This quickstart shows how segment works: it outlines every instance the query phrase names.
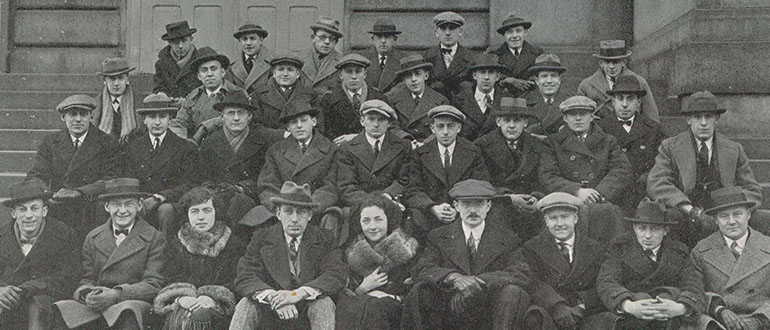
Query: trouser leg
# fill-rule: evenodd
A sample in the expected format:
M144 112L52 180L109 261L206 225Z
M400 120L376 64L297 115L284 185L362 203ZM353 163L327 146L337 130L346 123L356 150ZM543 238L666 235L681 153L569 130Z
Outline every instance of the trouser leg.
M528 306L530 305L530 296L522 289L515 285L507 285L502 288L492 298L493 330L521 329L520 325Z
M256 330L259 325L259 315L257 307L252 301L247 298L242 298L236 306L230 324L230 330Z
M310 321L311 327L312 330L333 330L335 327L335 306L333 301L328 296L323 298L308 302L307 316Z

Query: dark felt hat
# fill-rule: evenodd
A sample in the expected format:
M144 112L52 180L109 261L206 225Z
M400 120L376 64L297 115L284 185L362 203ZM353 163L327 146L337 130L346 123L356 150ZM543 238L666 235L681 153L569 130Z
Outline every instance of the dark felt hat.
M717 213L721 210L732 207L739 206L745 206L750 209L754 208L759 204L755 201L748 200L746 194L740 186L731 186L729 187L720 188L710 192L711 204L705 212L712 215Z
M725 108L720 108L717 104L716 100L716 96L708 91L699 91L692 94L687 105L681 112L681 114L686 115L698 113L710 113L721 114L727 111Z
M493 199L497 194L497 192L490 182L473 179L468 179L455 183L448 193L451 198L455 200L472 199Z
M635 76L631 75L622 75L617 77L616 81L612 89L606 92L608 95L623 94L634 94L639 96L643 96L647 94L647 90L642 87L640 82Z
M554 71L560 73L566 72L567 68L562 65L560 59L557 55L553 54L543 54L538 56L535 60L534 64L527 70L527 75L530 76L534 75L542 71Z
M214 110L221 112L227 107L233 107L237 108L244 109L253 113L258 110L255 107L251 105L249 98L240 91L231 91L233 92L226 93L219 102L213 105Z
M448 116L457 119L461 122L465 122L466 118L465 114L463 113L455 107L451 105L440 105L433 108L428 111L428 116L432 119L439 116Z
M97 73L100 75L107 76L113 76L118 75L129 72L135 70L135 67L130 67L127 58L106 58L102 63L102 71Z
M320 16L316 22L310 25L311 30L315 30L319 29L330 33L338 39L343 37L343 33L342 33L340 28L341 24L339 20L330 17L324 16Z
M371 34L375 34L396 35L403 33L397 30L395 25L390 18L387 16L376 20L373 25L372 30L366 32Z
M338 70L347 65L356 65L365 68L369 67L371 63L367 58L359 54L352 53L342 57L339 61L334 67Z
M150 113L170 112L169 113L178 111L179 107L172 106L172 103L174 103L174 99L164 94L151 94L144 98L141 108L136 109L136 113L143 115Z
M76 94L68 97L58 104L56 108L57 111L62 114L71 109L83 109L87 110L92 111L97 107L96 101L91 97L87 95L80 94Z
M519 116L532 118L537 119L537 117L531 108L527 107L527 103L526 99L522 98L502 97L500 100L500 104L499 108L492 111L492 114L496 116Z
M497 55L489 53L485 53L477 56L468 69L469 74L472 74L473 71L479 69L486 69L484 68L494 69L502 73L508 73L509 69L505 66L499 63L499 59Z
M168 24L165 26L166 30L166 33L162 35L161 39L167 41L182 38L193 34L197 32L197 29L189 27L188 21L181 21Z
M617 60L627 58L631 56L632 52L626 46L626 42L623 40L601 40L600 43L600 49L599 54L591 54L596 58L608 60Z
M499 34L503 35L508 30L513 27L519 26L523 26L525 30L528 29L532 26L532 22L526 20L522 18L517 16L513 11L504 19L500 27L496 30Z
M248 23L239 27L237 31L233 35L234 38L239 39L242 35L248 34L255 33L264 39L268 36L268 31L264 29L260 26L255 24Z
M140 191L140 183L138 179L134 178L118 178L104 181L104 192L98 196L99 201L103 201L115 198L120 198L137 197L142 198L148 196L148 194Z
M438 14L433 17L433 22L437 28L446 24L451 24L459 26L463 26L465 23L465 19L460 15L454 12L450 11L446 11Z
M277 65L287 63L292 65L299 69L303 67L304 63L302 59L295 55L290 53L280 54L270 59L264 60L273 67Z
M42 181L38 179L32 179L19 182L10 186L8 189L10 199L3 201L3 205L10 208L17 204L36 199L48 200L53 194L48 189Z
M583 203L581 199L571 194L563 192L554 192L544 197L538 201L536 205L539 211L543 212L549 209L558 207L571 209L577 212Z
M422 69L429 70L433 67L433 64L425 60L422 55L418 54L412 54L404 57L400 59L400 70L396 72L396 75L399 76L410 71L422 68Z
M213 48L209 47L204 47L197 50L196 56L191 63L191 67L197 72L199 66L206 62L215 60L221 63L222 68L226 70L229 66L230 62L227 56L217 53Z
M286 181L283 185L278 196L270 198L269 202L276 206L283 205L290 205L300 207L314 208L319 206L320 204L313 201L311 190L309 184L306 183L301 186L299 186L295 183L291 181Z
M634 223L641 223L663 225L675 225L679 222L675 219L675 215L668 211L666 207L662 202L652 201L645 197L638 205L634 217L624 217L625 220Z
M318 110L313 108L309 103L305 102L289 102L284 109L279 117L279 123L285 124L293 119L307 114L312 116L316 116L318 114Z

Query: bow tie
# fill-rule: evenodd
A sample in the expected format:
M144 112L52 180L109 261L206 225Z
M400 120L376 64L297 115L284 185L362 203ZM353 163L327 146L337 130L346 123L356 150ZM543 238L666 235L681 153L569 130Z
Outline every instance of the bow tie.
M619 120L619 122L621 125L632 126L632 120Z
M448 48L441 48L441 53L444 54L450 54L452 53L452 49Z
M32 245L35 243L36 239L37 238L31 238L27 239L23 237L19 237L19 242L23 245L27 245L25 244Z
M120 236L118 235L122 234L126 236L129 234L129 230L127 229L119 230L121 229L116 229L114 230L115 236Z

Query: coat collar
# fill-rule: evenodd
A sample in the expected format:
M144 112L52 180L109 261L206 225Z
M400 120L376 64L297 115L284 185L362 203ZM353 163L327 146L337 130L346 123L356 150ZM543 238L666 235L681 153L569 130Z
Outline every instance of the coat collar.
M407 127L427 116L428 111L432 108L438 105L443 104L442 95L426 85L423 96L420 101L416 106L413 106L414 102L410 91L404 86L401 86L393 95L393 104L399 118L399 120L405 122Z
M518 145L517 149L520 151L521 157L518 168L514 169L506 179L507 181L530 174L538 165L539 159L535 149L534 144L539 142L534 139L537 139L524 131L518 140ZM500 129L495 129L493 132L488 134L489 137L483 147L486 153L499 168L510 168L514 161L513 156L507 145L507 142Z
M601 119L599 123L605 132L616 137L618 141L619 146L624 147L633 142L644 138L654 133L653 129L654 129L653 121L640 115L635 116L631 129L628 133L623 126L614 115L610 117Z
M119 246L116 245L110 218L88 235L92 237L95 247L102 253L109 256L102 267L102 271L140 251L146 247L147 242L151 242L157 231L147 223L142 217L137 215L135 224L130 233Z
M331 152L334 147L332 142L315 130L312 138L305 154L302 154L299 144L296 139L289 137L279 142L285 146L283 156L295 166L291 177L293 177L303 170L322 160Z
M76 150L72 142L71 138L67 129L63 129L58 133L58 137L54 143L54 152L66 163L68 163L67 174L78 168L84 163L88 161L98 154L105 152L101 146L113 138L102 132L95 126L89 124L89 128L88 133L83 141L81 146Z
M520 73L528 68L529 63L533 63L535 58L538 56L538 53L532 45L525 40L523 44L522 49L517 58L514 58L506 43L501 44L495 51L499 58L499 62L507 67L511 70L511 74L515 75L519 75Z
M593 150L599 149L606 138L606 134L599 125L592 123L588 134L586 138L585 142L580 142L572 131L568 129L564 129L548 138L552 139L564 149L570 151L580 153L590 157L595 158Z
M379 56L374 46L364 49L360 54L370 60L371 64L367 71L367 77L372 74L372 77L377 77L376 82L376 86L372 86L382 91L386 91L388 88L397 83L397 77L395 73L400 70L399 60L404 56L402 52L396 49L393 49L387 58L384 69L380 69L379 62ZM368 81L376 81L373 79L368 79Z
M375 160L375 156L371 146L367 140L364 132L358 133L350 142L349 147L352 153L363 165L369 169L371 173L375 173L386 166L394 158L398 155L400 151L398 137L394 135L390 130L385 135L382 144L379 156Z
M672 146L673 156L678 167L682 182L684 191L688 191L694 187L696 178L696 164L694 139L689 129L674 136L674 142ZM718 132L714 134L714 152L720 180L723 184L733 182L734 178L728 177L734 175L739 155L734 143Z
M479 125L483 125L490 120L494 120L494 117L491 113L492 109L488 109L486 113L482 112L481 109L476 101L475 96L476 89L473 87L464 90L457 97L460 101L461 105L460 109L462 109L466 116L471 120L475 122ZM496 87L492 95L493 101L493 108L498 108L500 103L501 93L501 87Z
M212 144L212 150L216 150L220 157L224 159L228 159L226 168L229 169L245 161L249 161L252 155L260 152L264 152L264 145L269 142L259 134L259 130L251 129L237 153L234 153L224 134L223 130L218 130L205 139L206 143Z
M260 255L265 267L273 278L281 287L281 289L297 289L291 285L292 276L289 265L288 250L282 226L279 222L268 229L268 233L264 236L266 240L265 244L260 250ZM318 254L320 246L323 242L319 229L312 225L308 225L302 236L302 240L299 247L300 263L300 271L299 280L300 284L305 283L311 280L314 272L310 269L312 265L319 262L315 257L322 258Z
M267 83L258 86L253 94L258 98L260 102L264 103L276 109L283 110L287 104L298 98L302 98L302 95L313 94L301 77L293 87L291 94L288 99L284 98L284 97L273 77L270 77Z
M770 264L770 238L755 230L750 229L750 234L740 258L736 261L720 232L717 231L699 243L695 249L702 253L704 261L714 267L728 277L724 287L726 289L738 283L742 280Z
M270 72L271 66L264 60L268 60L273 57L273 53L267 47L263 45L255 58L251 71L247 73L243 60L244 54L241 52L235 62L231 66L231 70L234 75L243 81L243 89L246 90L262 76L265 74Z
M316 70L314 63L315 50L314 50L312 45L305 53L304 59L304 64L302 70L306 75L312 79L311 86L314 86L330 75L334 74L337 70L335 67L339 60L341 55L337 50L333 49L321 62L318 68Z

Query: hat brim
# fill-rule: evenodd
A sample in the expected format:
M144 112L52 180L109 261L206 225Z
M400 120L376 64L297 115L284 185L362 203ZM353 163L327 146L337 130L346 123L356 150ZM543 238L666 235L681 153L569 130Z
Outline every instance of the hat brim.
M160 113L165 112L170 113L175 112L179 110L179 108L173 107L166 107L164 108L140 108L136 110L136 113L142 115L152 113Z
M614 56L605 56L598 54L592 54L593 57L600 59L609 60L613 60L624 59L630 57L632 57L631 56L633 52L629 50L626 54Z
M253 29L249 29L237 31L233 35L234 38L238 39L242 36L248 34L256 34L260 36L260 37L264 39L265 37L266 39L269 34L267 30L254 28Z
M523 26L525 30L531 28L532 24L531 22L527 21L520 21L518 22L504 25L500 27L496 30L498 34L503 35L504 35L506 31L513 27L518 26Z
M317 116L319 112L317 109L308 109L308 110L289 115L283 117L279 117L279 122L283 124L287 124L290 121L295 118L305 115Z
M367 31L367 33L374 35L380 34L383 35L399 35L403 32L401 31L395 30L393 31Z
M557 72L561 74L567 71L567 67L547 66L531 66L527 71L527 75L530 76L534 75L542 71L552 71Z
M168 41L181 38L192 35L193 34L197 32L197 28L191 28L185 32L181 34L175 35L170 35L166 33L161 36L161 40Z
M720 205L703 211L707 214L712 215L724 209L739 206L745 206L749 209L755 208L758 204L758 203L754 201L740 201L742 202L737 202Z
M433 69L433 64L428 62L417 64L416 65L397 71L396 72L396 76L400 76L405 73L418 69L425 69L429 71Z
M87 110L90 112L92 112L95 108L84 106L86 105L72 105L62 109L57 109L58 112L62 114L63 114L73 109L82 109Z
M610 90L606 91L606 94L610 95L623 94L634 94L640 96L645 96L647 93L647 91L643 89L641 90Z
M362 116L370 112L376 112L382 115L391 121L396 120L395 115L395 114L392 115L386 111L378 108L367 108L360 112Z
M251 112L255 112L258 110L255 106L240 103L230 102L220 102L213 105L213 109L216 111L221 112L227 107L232 107L245 109Z
M653 224L658 225L676 225L679 223L675 221L667 221L665 216L663 220L662 220L643 218L628 217L624 217L624 220L628 222L635 223Z
M473 71L481 69L495 69L500 72L503 73L508 73L511 71L506 66L499 64L483 64L485 65L480 65L472 66L468 68L468 74L472 76L473 72Z
M230 59L226 56L221 54L212 55L204 56L196 58L192 61L191 66L197 73L197 68L202 64L206 62L215 60L220 62L223 68L224 69L228 69L230 64Z
M37 199L41 199L46 201L52 197L54 193L48 192L36 194L13 199L6 200L1 203L8 208L12 208L16 204L25 202Z
M310 26L311 30L314 30L319 29L327 32L333 35L338 39L343 38L343 34L340 32L329 27L323 25L315 24L311 24Z
M540 211L541 213L546 211L550 209L558 208L562 208L569 209L576 211L576 212L579 211L579 207L575 205L567 204L553 204L555 205L550 205L542 208Z
M104 201L109 199L120 198L129 198L133 197L144 198L149 196L151 195L146 193L140 192L122 192L118 193L114 193L102 194L98 196L98 200L100 201Z
M311 202L302 202L291 200L286 199L279 197L271 197L269 200L271 204L276 205L274 206L284 205L288 205L300 207L315 208L321 205L319 204L321 203Z
M110 72L99 72L96 74L103 76L114 76L119 75L133 71L137 68L134 67L130 67L122 70Z
M282 59L274 61L273 60L265 59L265 62L272 67L274 67L281 64L286 63L290 64L294 66L298 69L302 68L304 64L304 62L299 62L298 60L290 59Z
M448 24L455 25L459 27L461 27L465 24L464 23L457 21L444 21L437 24L436 25L437 28Z
M709 113L722 114L724 113L728 110L724 108L719 108L715 109L711 109L707 110L706 109L698 110L700 109L690 110L685 110L680 112L681 115L686 116L694 114L703 113Z

